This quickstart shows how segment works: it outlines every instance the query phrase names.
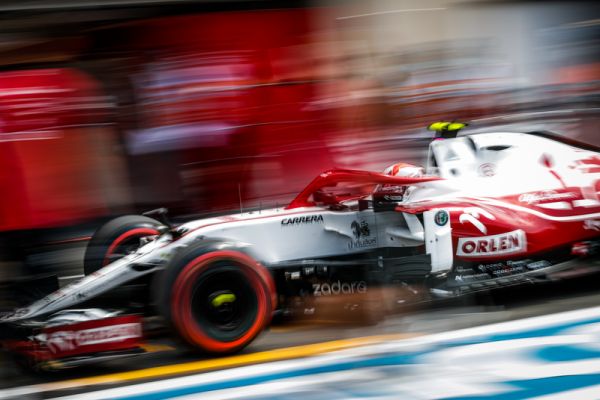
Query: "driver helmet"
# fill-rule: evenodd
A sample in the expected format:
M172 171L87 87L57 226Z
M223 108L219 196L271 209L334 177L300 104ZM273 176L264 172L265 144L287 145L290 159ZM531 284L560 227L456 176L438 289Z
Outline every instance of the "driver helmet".
M421 177L424 175L424 171L423 167L420 167L412 164L406 163L397 163L388 167L384 170L384 174L392 176L403 177Z
M384 184L377 187L375 191L376 197L386 201L402 201L406 197L409 185ZM386 168L383 173L387 175L399 177L421 177L424 175L424 171L423 167L407 163L396 163Z

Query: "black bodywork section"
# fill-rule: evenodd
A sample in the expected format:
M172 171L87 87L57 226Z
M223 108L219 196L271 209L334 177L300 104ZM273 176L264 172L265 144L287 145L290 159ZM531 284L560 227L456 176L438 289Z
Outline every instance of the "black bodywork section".
M300 310L319 309L319 302L339 298L342 307L347 302L355 303L384 287L399 287L403 285L414 285L422 287L431 270L431 260L429 255L425 254L424 246L396 248L379 248L372 251L344 256L325 257L316 259L293 260L267 266L274 277L279 297L279 310L294 313Z

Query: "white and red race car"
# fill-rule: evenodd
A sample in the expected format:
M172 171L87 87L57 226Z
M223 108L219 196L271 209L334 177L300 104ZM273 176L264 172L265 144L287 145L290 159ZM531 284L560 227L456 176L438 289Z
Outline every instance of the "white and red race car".
M125 307L117 313L90 308L93 301L133 282L145 288L143 300L179 338L192 347L209 353L222 354L239 351L267 327L274 312L319 311L319 301L335 298L353 310L374 318L399 303L433 295L448 296L543 278L572 268L575 260L596 254L600 237L600 155L595 147L563 139L548 133L519 133L505 132L452 135L452 124L437 124L442 136L431 142L426 168L398 164L381 173L352 170L333 170L322 173L284 208L254 211L198 220L172 227L160 211L148 216L122 216L99 228L90 241L85 256L86 277L31 304L1 316L2 325L22 334L20 338L4 341L6 346L40 362L99 359L137 352L142 338L142 320Z

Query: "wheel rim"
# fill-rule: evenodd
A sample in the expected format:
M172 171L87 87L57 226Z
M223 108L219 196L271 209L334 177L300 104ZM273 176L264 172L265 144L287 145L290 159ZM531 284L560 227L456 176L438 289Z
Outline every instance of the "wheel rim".
M181 271L173 284L170 301L170 310L172 321L179 334L189 343L208 352L219 353L227 353L238 350L248 344L264 327L270 319L270 314L275 307L276 295L274 282L268 271L250 257L238 251L226 250L220 250L201 255L190 261ZM250 327L245 330L240 329L237 333L244 331L237 339L233 339L238 334L230 334L226 336L220 336L221 330L209 332L206 324L199 323L195 314L192 302L194 295L194 289L202 278L214 271L223 271L224 267L234 269L253 290L256 297L257 311ZM218 290L213 287L213 291L207 295L213 301ZM236 302L241 300L236 296Z
M235 267L227 266L219 266L218 270L207 274L199 279L194 285L192 291L191 306L192 316L197 324L204 327L207 335L216 340L227 342L236 340L243 336L252 326L256 319L258 311L258 300L253 287Z

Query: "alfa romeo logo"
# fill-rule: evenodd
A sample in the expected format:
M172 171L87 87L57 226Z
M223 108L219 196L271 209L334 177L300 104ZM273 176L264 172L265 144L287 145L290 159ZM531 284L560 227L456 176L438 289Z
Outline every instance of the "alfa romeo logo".
M435 223L439 226L445 226L448 221L448 213L442 209L435 214L434 219Z

